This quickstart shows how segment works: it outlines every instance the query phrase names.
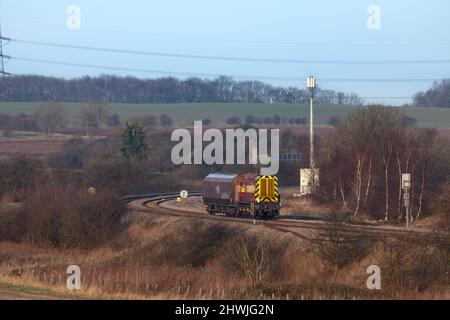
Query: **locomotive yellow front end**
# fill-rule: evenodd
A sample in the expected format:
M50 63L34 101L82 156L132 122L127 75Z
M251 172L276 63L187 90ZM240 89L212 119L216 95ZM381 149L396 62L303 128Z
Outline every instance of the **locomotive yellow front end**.
M256 178L255 195L255 200L254 209L257 214L264 217L271 218L279 214L280 208L280 197L278 183L278 177L269 175L271 176L259 176Z

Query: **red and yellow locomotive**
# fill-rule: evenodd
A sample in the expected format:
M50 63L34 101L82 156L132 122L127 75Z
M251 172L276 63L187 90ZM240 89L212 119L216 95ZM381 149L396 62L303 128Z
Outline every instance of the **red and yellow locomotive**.
M232 174L215 173L207 176L203 182L203 198L204 204L209 214L223 213L227 216L269 219L279 214L280 208L280 197L278 189L278 180L276 176L257 176L256 174L250 173L240 175Z

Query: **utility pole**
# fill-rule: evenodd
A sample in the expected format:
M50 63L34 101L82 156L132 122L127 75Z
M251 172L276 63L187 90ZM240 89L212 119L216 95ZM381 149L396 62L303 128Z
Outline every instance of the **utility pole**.
M315 168L314 157L314 127L313 106L314 90L315 86L315 78L311 76L307 78L307 85L309 93L310 103L310 168L313 169Z
M310 104L310 171L312 187L314 187L316 178L315 176L315 172L314 149L314 123L313 106L314 92L316 85L316 81L315 77L311 76L310 75L307 79L307 87L309 92Z
M5 72L4 65L4 58L10 58L10 57L3 54L3 45L9 42L11 39L3 37L1 27L1 21L0 23L0 74L3 78L8 75L10 75L10 73Z

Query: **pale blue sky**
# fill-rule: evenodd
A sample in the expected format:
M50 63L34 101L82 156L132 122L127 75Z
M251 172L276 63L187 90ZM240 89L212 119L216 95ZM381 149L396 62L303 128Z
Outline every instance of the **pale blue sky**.
M162 1L50 0L0 0L0 17L4 36L19 39L77 45L186 54L280 59L351 60L429 60L450 59L450 0L369 0L316 0L312 1L276 0L166 0ZM5 54L19 57L130 68L153 69L178 72L279 77L305 77L310 74L316 75L321 87L346 91L353 91L364 97L409 97L419 90L431 87L432 82L320 82L320 79L441 79L450 77L450 63L434 64L381 65L349 64L295 64L202 60L96 52L39 46L12 42L5 47ZM7 71L16 74L30 73L66 77L110 73L148 78L159 75L125 71L104 71L96 69L70 67L11 60L7 65ZM81 31L71 31L66 27L67 5L79 5L81 12ZM369 30L366 25L368 17L366 10L371 5L378 5L381 10L381 30ZM277 85L290 85L304 87L304 81L264 81ZM378 102L402 103L408 100L379 99Z

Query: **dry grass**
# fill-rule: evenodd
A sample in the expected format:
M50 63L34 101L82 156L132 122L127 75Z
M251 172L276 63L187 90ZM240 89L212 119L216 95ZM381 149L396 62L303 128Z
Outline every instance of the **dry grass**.
M310 198L306 197L299 197L294 195L299 193L298 188L281 188L280 193L282 206L281 211L281 215L302 215L316 217L323 217L329 215L332 211L328 206L324 205L320 205Z
M187 218L134 213L128 218L133 222L124 233L104 246L90 250L66 249L39 246L26 242L16 243L0 241L0 283L5 283L44 289L51 288L51 292L46 294L59 298L132 299L329 299L388 298L441 299L450 297L448 286L435 283L420 290L413 287L386 287L380 292L369 291L365 286L367 276L365 270L369 264L379 263L383 265L386 251L382 243L375 245L369 254L334 273L330 273L322 260L307 243L289 234L278 232L260 225L243 225L233 222L225 224L215 221L198 221ZM252 239L262 239L270 242L277 257L269 261L279 270L264 274L261 287L251 288L245 276L236 264L230 263L228 252L243 235ZM67 266L73 264L79 265L82 273L82 289L73 293L65 288ZM408 264L417 251L413 250L404 258L403 265ZM414 264L414 271L421 264Z

